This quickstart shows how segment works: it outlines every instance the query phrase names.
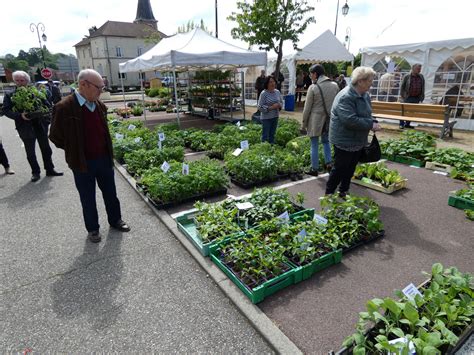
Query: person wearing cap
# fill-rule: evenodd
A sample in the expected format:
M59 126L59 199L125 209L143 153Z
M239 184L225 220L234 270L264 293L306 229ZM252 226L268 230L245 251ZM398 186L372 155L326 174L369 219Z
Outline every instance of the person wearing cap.
M309 87L306 98L303 113L303 126L311 140L311 170L307 173L318 177L319 163L319 137L321 137L323 148L326 169L330 170L332 166L331 148L329 143L328 136L330 118L329 113L331 109L334 99L339 91L338 85L327 77L323 66L318 63L310 67L310 73L313 84Z

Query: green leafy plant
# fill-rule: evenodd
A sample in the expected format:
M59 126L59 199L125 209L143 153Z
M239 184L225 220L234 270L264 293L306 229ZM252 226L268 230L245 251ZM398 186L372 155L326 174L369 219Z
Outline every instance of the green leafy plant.
M44 89L38 89L33 86L23 86L21 87L17 87L11 98L13 105L12 109L14 112L29 113L38 112L43 114L48 113L50 109L46 103L47 99L46 90Z
M137 105L135 105L131 110L132 114L135 116L141 116L143 113L143 108L141 106Z
M124 154L124 160L127 165L127 170L133 174L140 175L147 170L154 167L160 167L164 161L168 162L173 161L182 162L184 159L184 148L177 146L179 147L165 147L161 149L138 149Z
M470 187L472 188L467 189L463 189L456 191L455 195L459 197L473 201L474 201L474 188Z
M289 141L295 138L300 136L301 125L298 120L287 118L279 118L277 130L275 136L275 143L280 146L285 147Z
M436 144L434 137L424 132L414 131L406 131L402 134L400 139L390 139L385 141L381 141L380 144L382 154L388 157L397 156L402 156L420 160L424 160L425 157L429 152L433 151Z
M474 154L472 153L466 152L461 149L457 148L442 148L426 153L425 160L428 161L435 162L449 165L455 168L460 171L466 171L471 170L474 163Z
M402 176L395 170L388 169L384 162L375 163L361 164L357 165L354 175L354 178L361 180L364 178L367 178L380 183L383 187L388 187L396 183L402 182L404 180Z

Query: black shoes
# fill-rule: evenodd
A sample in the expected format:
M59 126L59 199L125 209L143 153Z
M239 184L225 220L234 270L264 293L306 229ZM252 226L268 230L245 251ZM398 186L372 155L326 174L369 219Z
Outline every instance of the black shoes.
M35 182L39 180L40 180L40 174L33 174L31 178L31 182Z
M122 220L120 220L115 224L110 226L113 228L119 231L124 232L128 232L132 229L127 225L127 223Z
M62 172L58 172L53 169L53 170L48 171L46 172L46 176L51 176L49 177L58 176L62 176L65 174Z
M307 174L313 176L317 177L318 175L318 171L313 169L312 169L308 171Z
M89 232L87 237L89 241L93 243L97 243L101 241L101 236L98 230L97 231L93 231Z

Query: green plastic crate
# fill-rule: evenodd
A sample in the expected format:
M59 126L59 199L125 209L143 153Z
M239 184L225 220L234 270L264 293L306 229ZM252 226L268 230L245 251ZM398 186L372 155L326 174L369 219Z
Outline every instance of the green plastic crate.
M254 305L262 301L267 297L287 287L296 283L296 271L293 265L287 264L290 268L288 271L254 288L250 289L220 260L219 256L220 250L219 246L215 245L210 248L210 255L211 259L229 278L250 300Z
M196 212L190 212L176 218L176 222L179 230L187 237L200 252L204 256L209 256L209 249L211 245L215 244L215 242L204 243L199 236L196 225L193 218ZM315 211L312 207L311 209L305 209L292 214L290 214L290 220L299 221L313 219ZM231 238L241 233L235 233L228 237Z
M342 248L328 253L324 255L318 259L314 260L310 263L303 266L299 266L293 265L295 266L296 274L295 278L296 283L303 281L309 278L316 273L333 265L341 262L342 258Z
M451 195L448 199L448 205L461 209L466 210L464 209L474 210L474 201L457 196Z

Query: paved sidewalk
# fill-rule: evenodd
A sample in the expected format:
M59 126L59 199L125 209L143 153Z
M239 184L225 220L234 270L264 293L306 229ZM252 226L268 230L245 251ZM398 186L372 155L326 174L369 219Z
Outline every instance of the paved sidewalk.
M104 240L98 244L87 243L78 196L73 183L72 173L65 164L63 152L54 149L53 159L58 170L66 172L64 177L44 177L37 183L30 183L30 171L21 142L14 129L13 122L5 117L0 117L0 131L10 163L16 174L11 176L4 175L0 166L0 310L0 351L22 352L26 349L41 353L57 351L71 353L100 351L178 353L272 353L268 345L151 211L120 175L115 175L124 218L133 228L129 234L109 230L101 196L97 197Z

